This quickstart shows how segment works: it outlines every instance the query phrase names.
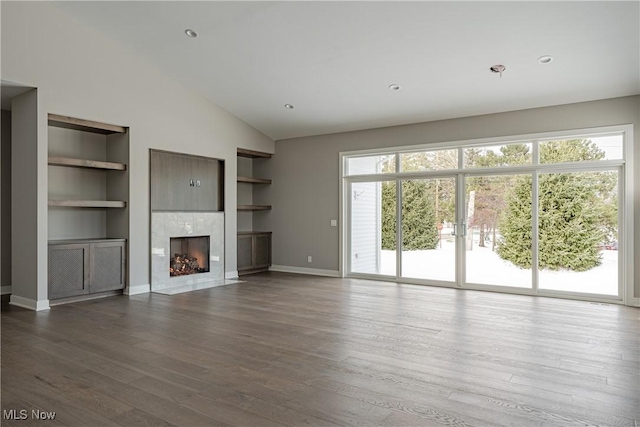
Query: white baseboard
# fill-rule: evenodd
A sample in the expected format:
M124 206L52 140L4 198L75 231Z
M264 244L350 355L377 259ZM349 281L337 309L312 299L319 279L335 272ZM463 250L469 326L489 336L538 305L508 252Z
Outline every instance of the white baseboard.
M11 295L10 301L10 305L12 305L23 308L31 310L38 311L49 310L50 308L49 304L49 300L34 300L14 295Z
M150 285L148 284L144 284L146 285L129 286L124 289L124 294L129 296L147 293L151 292L150 291Z
M0 289L0 295L12 294L12 286L1 286Z
M640 297L635 297L630 299L629 298L628 305L631 306L636 307L640 307Z
M290 266L273 265L270 267L270 271L282 272L302 274L311 275L331 277L340 277L339 271L335 270L331 270L308 268Z
M233 271L225 272L225 279L236 279L239 277L237 269L236 271Z

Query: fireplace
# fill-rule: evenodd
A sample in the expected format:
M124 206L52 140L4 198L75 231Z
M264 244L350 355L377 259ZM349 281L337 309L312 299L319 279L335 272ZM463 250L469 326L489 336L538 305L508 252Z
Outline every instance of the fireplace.
M174 290L192 286L196 287L212 285L216 286L225 284L224 233L224 212L152 212L151 243L151 291L167 294ZM190 269L189 274L170 275L170 267L183 273L181 265L174 266L176 254L180 256L182 265L182 256L187 254ZM180 240L185 237L186 243Z
M209 253L210 249L210 236L190 236L188 237L182 237L170 238L170 243L169 272L170 276L183 276L202 273L206 273L210 271L209 263L210 259Z

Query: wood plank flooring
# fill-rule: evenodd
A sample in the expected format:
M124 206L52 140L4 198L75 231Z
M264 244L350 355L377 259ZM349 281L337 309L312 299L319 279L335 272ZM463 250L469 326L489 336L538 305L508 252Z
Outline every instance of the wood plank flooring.
M3 420L2 426L352 426L635 426L640 418L640 310L622 306L360 280L326 278L278 273L264 273L243 277L244 283L172 296L153 294L112 298L53 307L49 312L32 312L3 304L1 320L1 409L56 411L55 420Z

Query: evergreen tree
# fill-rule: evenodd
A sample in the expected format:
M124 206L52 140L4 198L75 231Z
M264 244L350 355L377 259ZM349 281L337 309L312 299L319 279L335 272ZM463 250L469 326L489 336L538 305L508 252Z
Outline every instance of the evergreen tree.
M410 180L402 182L402 198L403 202L402 211L402 244L403 250L414 250L435 249L438 241L438 233L435 215L435 206L433 181Z
M409 180L402 182L402 198L403 202L402 213L402 231L403 237L402 246L404 250L414 250L435 249L438 241L438 233L435 212L435 200L433 195L435 190L433 181ZM396 191L395 182L383 182L382 187L382 250L396 250Z
M539 174L539 268L581 270L588 270L600 264L599 245L606 240L617 223L617 198L615 194L616 174L609 172L586 172L582 173L561 173ZM531 177L522 177L507 197L507 207L500 219L499 229L502 236L496 251L502 258L524 268L531 268ZM560 163L602 159L605 153L589 140L563 140L540 143L540 163Z
M382 204L381 208L382 222L382 239L381 246L383 250L396 250L396 185L395 181L390 182L388 181L382 183Z
M507 205L499 220L499 229L502 236L497 246L496 251L501 258L510 261L516 265L523 268L531 268L532 260L531 254L532 230L532 211L531 206L532 190L532 181L530 176L518 177L516 186L508 193L507 200Z

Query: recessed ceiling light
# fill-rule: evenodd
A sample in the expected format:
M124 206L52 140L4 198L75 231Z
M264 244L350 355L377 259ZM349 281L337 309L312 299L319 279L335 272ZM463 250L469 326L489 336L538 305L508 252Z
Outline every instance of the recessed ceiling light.
M198 37L198 33L195 31L191 29L186 29L185 32L186 35L192 38L194 38Z
M551 56L546 55L544 56L540 56L542 57L538 58L538 62L542 63L543 64L547 64L553 61L553 57Z
M290 104L286 104L283 106L287 109L293 109L295 108L294 105Z
M401 90L401 86L397 84L391 84L389 87L389 89L393 91L397 91Z

